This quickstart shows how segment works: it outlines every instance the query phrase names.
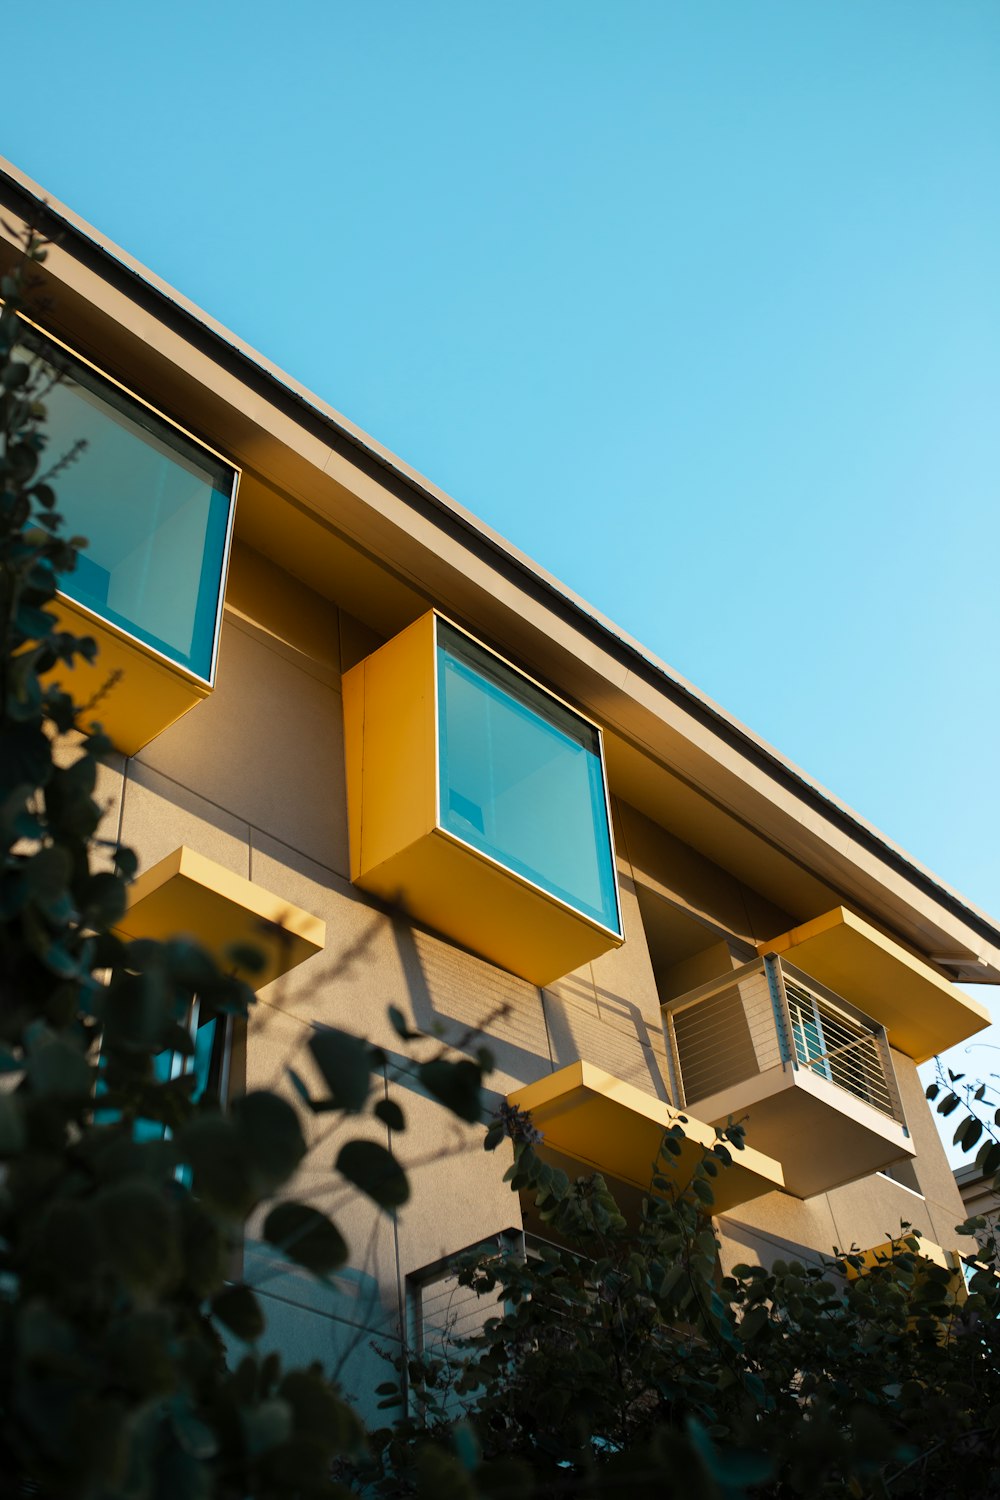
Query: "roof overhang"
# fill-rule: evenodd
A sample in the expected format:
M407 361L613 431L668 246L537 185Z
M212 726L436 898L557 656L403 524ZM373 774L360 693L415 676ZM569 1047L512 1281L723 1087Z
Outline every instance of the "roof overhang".
M118 380L146 391L244 469L236 536L387 638L436 605L574 702L604 725L611 789L801 921L845 899L954 977L1000 983L1000 930L998 926L467 511L203 313L10 166L0 163L0 207L5 223L32 222L55 239L43 272L52 331L99 360ZM0 228L0 261L12 259L10 233Z

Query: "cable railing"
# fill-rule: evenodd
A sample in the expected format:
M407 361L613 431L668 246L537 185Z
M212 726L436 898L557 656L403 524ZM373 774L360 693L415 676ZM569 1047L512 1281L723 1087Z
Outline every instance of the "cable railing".
M778 1066L806 1069L898 1122L905 1123L884 1028L842 998L775 955L768 954L669 1003L664 1012L679 1105L694 1109L698 1102L730 1090Z

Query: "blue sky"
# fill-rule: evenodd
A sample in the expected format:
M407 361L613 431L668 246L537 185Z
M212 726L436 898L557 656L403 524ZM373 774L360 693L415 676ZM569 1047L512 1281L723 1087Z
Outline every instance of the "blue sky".
M1000 798L997 793L1000 494L1000 10L992 0L764 0L466 3L177 0L167 8L55 0L5 15L3 40L23 82L0 101L1 151L125 248L496 527L978 904L1000 916Z

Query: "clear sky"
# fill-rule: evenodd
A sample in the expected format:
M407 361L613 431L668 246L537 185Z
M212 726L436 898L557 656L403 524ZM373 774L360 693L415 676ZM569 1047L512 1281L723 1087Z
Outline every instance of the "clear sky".
M994 0L516 0L501 5L454 0L173 0L170 6L51 0L5 13L0 151L130 252L489 522L978 904L1000 917L997 654L1000 631L1000 8Z

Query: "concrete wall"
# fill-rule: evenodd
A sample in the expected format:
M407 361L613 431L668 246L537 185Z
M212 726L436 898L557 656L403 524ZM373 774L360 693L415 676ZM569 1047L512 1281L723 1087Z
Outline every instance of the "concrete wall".
M488 1083L496 1098L582 1057L664 1101L671 1098L658 983L640 910L640 886L654 884L704 929L704 949L678 963L673 983L721 972L748 957L748 944L787 919L733 878L628 809L618 809L618 864L627 943L541 991L385 910L349 884L340 672L374 648L379 640L332 604L286 578L268 560L240 546L234 558L215 693L131 760L101 773L106 829L137 849L143 869L184 843L326 921L327 948L261 992L247 1032L245 1087L288 1089L287 1068L309 1073L308 1039L316 1026L331 1024L364 1034L384 1048L390 1061L378 1085L401 1103L409 1128L390 1142L412 1175L413 1199L398 1215L384 1214L342 1186L331 1169L340 1140L320 1118L297 1191L334 1213L352 1245L352 1267L327 1288L289 1266L250 1233L245 1272L266 1302L271 1340L293 1358L320 1358L361 1399L386 1375L373 1343L391 1354L401 1346L406 1276L447 1253L521 1223L518 1201L501 1180L509 1155L482 1153L480 1131L455 1121L411 1084L386 1007L398 1004L419 1028L473 1051L485 1040L496 1062ZM901 1059L900 1080L919 1145L922 1197L880 1176L806 1203L775 1193L722 1220L725 1263L789 1252L817 1255L838 1245L884 1241L904 1217L947 1245L961 1208L911 1064ZM765 1000L750 985L742 1003L751 1023ZM365 1125L382 1142L391 1139L382 1125Z
M482 1152L482 1130L462 1125L413 1086L386 1008L398 1004L421 1030L464 1045L469 1054L485 1041L496 1061L488 1082L495 1099L581 1056L661 1098L667 1098L666 1057L658 998L627 858L618 861L627 944L542 991L383 909L350 885L339 669L377 646L377 638L325 600L298 585L290 601L287 580L260 555L237 548L227 603L216 691L132 759L101 773L106 830L135 847L143 869L184 843L326 921L327 948L260 992L247 1032L245 1087L289 1090L287 1068L309 1075L308 1037L317 1025L335 1025L364 1034L385 1049L390 1061L382 1087L401 1103L409 1128L390 1142L412 1176L413 1200L396 1215L384 1214L342 1186L331 1168L341 1138L360 1129L354 1121L331 1139L327 1122L316 1125L296 1192L333 1213L352 1247L353 1266L329 1290L285 1262L250 1232L245 1273L265 1300L271 1340L292 1358L319 1358L361 1396L387 1375L371 1344L393 1353L405 1323L405 1277L441 1256L521 1222L518 1200L501 1180L510 1154ZM366 1127L388 1145L390 1133L379 1125Z

